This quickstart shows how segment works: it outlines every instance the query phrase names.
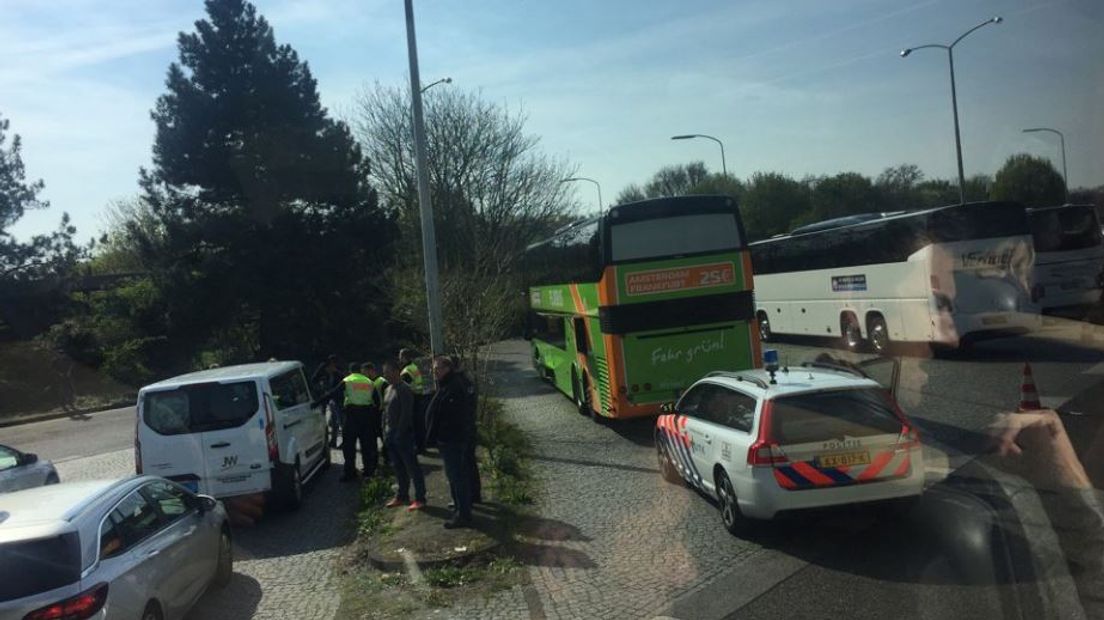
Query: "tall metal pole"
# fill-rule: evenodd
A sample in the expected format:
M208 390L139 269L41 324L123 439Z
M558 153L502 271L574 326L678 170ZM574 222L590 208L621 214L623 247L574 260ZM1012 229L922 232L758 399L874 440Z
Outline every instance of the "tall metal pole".
M586 181L594 184L597 190L599 210L599 214L603 212L605 207L603 201L600 183L592 178L584 177L571 177L560 180L560 183L574 182L581 181Z
M683 140L697 138L702 138L711 140L715 142L719 145L722 159L722 169L723 175L727 177L727 169L724 145L722 141L714 136L702 134L685 134L670 137L673 140Z
M953 116L954 120L955 138L959 184L960 202L965 204L965 182L957 101L956 84L954 70L953 48L966 37L977 30L991 24L1001 24L1003 19L997 16L976 25L965 32L948 45L938 44L928 44L904 49L899 53L902 58L907 57L914 51L923 49L936 48L945 50L948 54L950 74Z
M412 0L405 0L405 8L411 88L413 129L415 145L415 158L420 214L429 328L430 336L431 353L438 354L444 353L442 317L439 295L437 256L433 213L430 194L422 100L422 90L419 72Z
M1065 146L1064 135L1061 131L1047 127L1023 129L1023 133L1044 132L1054 133L1059 136L1061 149L1062 163L1062 173L1065 190L1065 202L1069 204L1069 188L1067 172L1066 155L1066 150Z
M960 203L964 204L966 201L964 172L957 101L955 75L954 71L953 48L949 47L947 49L949 61L953 115L954 119L955 141L957 160L957 166L959 182Z

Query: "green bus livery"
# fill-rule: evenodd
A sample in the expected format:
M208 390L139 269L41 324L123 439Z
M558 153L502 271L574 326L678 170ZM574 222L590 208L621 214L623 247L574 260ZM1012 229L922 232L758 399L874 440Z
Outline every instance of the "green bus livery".
M529 310L525 334L531 340L534 368L560 391L573 398L581 413L595 416L621 418L652 415L696 380L711 370L752 368L759 363L759 339L755 321L751 264L739 212L733 198L721 196L684 196L649 200L612 207L607 214L564 227L550 238L528 247L524 262Z

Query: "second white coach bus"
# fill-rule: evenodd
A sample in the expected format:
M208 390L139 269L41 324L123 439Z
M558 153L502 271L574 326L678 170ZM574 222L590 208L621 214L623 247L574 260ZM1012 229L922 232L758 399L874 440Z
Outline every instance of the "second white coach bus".
M1039 325L1038 307L1032 299L1030 281L1034 257L1032 241L1024 206L1010 202L977 202L910 212L847 218L800 228L792 234L750 244L755 281L756 311L762 341L770 340L775 333L840 338L848 348L857 349L868 343L875 351L884 352L892 341L928 343L954 348L981 337L1027 332Z
M1036 256L1032 290L1044 313L1064 314L1079 318L1087 307L1101 299L1101 293L1104 288L1104 239L1093 205L1065 205L1054 207L1028 209L1028 220L1033 237Z

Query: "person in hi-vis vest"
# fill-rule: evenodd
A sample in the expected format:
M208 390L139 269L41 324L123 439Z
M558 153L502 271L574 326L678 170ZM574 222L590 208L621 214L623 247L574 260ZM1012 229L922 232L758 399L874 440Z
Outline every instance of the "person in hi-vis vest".
M401 367L400 378L411 387L414 397L414 428L416 452L424 455L426 447L426 421L425 417L426 393L426 381L415 361L416 357L415 351L403 348L399 353L399 358Z

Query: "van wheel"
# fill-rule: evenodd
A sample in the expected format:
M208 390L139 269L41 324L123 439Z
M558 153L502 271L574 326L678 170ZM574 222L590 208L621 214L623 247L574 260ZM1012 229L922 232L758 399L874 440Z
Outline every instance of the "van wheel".
M769 342L772 336L772 333L769 319L765 313L760 313L758 316L758 329L761 342Z
M142 620L163 620L163 616L159 605L154 601L150 601L145 608L141 616Z
M871 346L875 352L882 354L886 353L890 345L890 340L884 319L880 316L875 315L869 319L869 325L868 329L870 336L870 340Z
M282 465L278 465L282 471L280 475L281 485L281 489L280 493L282 506L285 510L292 511L300 507L303 495L303 487L299 461L298 458L293 466Z
M721 470L716 473L715 482L722 520L727 531L731 534L738 535L745 529L746 521L740 511L734 489L726 473Z
M220 589L224 588L229 584L232 577L233 569L233 559L232 542L229 534L227 530L223 529L220 533L218 557L216 571L213 583L215 587Z
M863 346L863 340L860 327L858 321L854 315L849 312L841 316L840 326L842 341L847 350L852 351L857 351Z

